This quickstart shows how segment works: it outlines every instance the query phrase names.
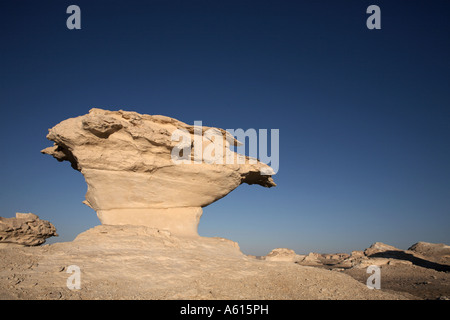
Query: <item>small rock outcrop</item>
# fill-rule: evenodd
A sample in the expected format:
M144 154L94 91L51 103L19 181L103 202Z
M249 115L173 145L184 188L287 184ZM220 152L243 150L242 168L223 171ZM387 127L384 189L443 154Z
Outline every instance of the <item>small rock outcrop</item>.
M304 257L305 256L297 255L294 250L286 248L277 248L275 249L274 249L268 254L264 257L264 260L271 261L282 261L295 262L303 259Z
M341 262L337 264L341 267L348 268L354 267L355 268L366 268L371 265L375 265L380 266L390 264L388 265L397 264L412 264L408 261L402 260L404 251L393 246L385 244L381 242L375 242L369 247L362 251L352 251L350 256L345 257Z
M416 243L406 250L402 250L392 246L380 242L376 242L363 251L352 251L352 254L335 265L347 268L365 268L371 265L415 265L439 271L446 271L450 270L450 246L443 244L438 244L423 242Z
M274 172L271 167L255 159L238 154L230 150L230 146L235 146L241 144L231 134L222 129L189 125L169 117L157 115L144 115L134 112L91 109L89 114L65 120L49 130L47 138L54 142L54 146L44 149L42 153L51 155L59 161L69 161L74 169L80 171L84 176L88 187L85 204L94 209L102 224L117 225L140 225L168 230L174 234L188 236L197 236L197 229L203 208L223 197L243 183L260 185L264 187L276 186L271 176Z
M412 251L415 253L420 254L424 256L441 257L450 257L450 246L443 243L417 242L407 249L410 251Z
M294 250L286 248L275 248L270 253L263 257L262 256L263 260L272 261L279 261L294 262L301 265L310 266L314 266L331 265L339 263L350 256L349 254L341 253L327 254L323 254L312 252L308 254L297 254Z
M364 250L364 255L369 257L374 255L381 254L386 255L386 253L394 255L397 253L403 251L399 249L390 245L385 244L381 242L375 242L368 248Z
M0 217L0 244L6 244L30 246L35 246L43 244L47 238L54 236L58 236L55 226L48 221L39 219L37 215L30 213L16 213L16 218L8 218Z
M413 254L438 263L450 264L450 246L443 243L418 242L414 244L408 248L407 252L411 252Z

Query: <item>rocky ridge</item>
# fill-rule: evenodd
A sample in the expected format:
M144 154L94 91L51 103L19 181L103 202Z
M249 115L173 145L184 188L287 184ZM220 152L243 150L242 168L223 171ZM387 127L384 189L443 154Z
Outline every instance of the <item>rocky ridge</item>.
M419 242L404 250L377 241L364 250L352 251L351 254L343 253L326 254L312 252L308 254L298 254L293 250L285 248L278 248L258 259L270 261L279 261L279 263L293 263L299 265L337 271L350 276L362 283L366 283L368 277L367 270L369 266L378 266L381 270L381 286L387 289L410 294L416 299L436 299L445 300L450 299L450 246L443 244L439 244L424 242Z

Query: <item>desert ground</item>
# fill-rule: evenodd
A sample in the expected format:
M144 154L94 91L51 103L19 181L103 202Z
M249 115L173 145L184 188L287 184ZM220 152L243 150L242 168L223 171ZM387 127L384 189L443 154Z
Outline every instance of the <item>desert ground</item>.
M186 238L175 236L167 231L141 226L119 226L101 225L81 233L74 241L38 246L20 246L12 244L0 244L0 299L60 300L115 299L165 300L182 299L205 300L272 300L320 300L324 299L345 300L369 300L448 299L450 295L450 283L448 245L420 243L410 250L392 250L393 247L378 242L363 252L356 251L351 254L317 254L299 255L288 249L276 249L263 258L242 254L237 243L226 239L198 237ZM378 264L381 268L381 289L369 289L366 284L367 278L366 265ZM74 288L76 271L71 266L79 267L78 280L79 288Z

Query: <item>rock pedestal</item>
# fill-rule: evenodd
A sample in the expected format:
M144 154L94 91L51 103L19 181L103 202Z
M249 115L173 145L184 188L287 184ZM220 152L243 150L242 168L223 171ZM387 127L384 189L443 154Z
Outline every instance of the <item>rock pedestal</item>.
M197 235L198 225L203 211L201 207L181 207L179 208L164 208L162 209L146 208L114 209L106 210L98 210L97 214L102 224L113 225L135 225L148 226L163 230L169 230L170 232L179 236L188 236Z

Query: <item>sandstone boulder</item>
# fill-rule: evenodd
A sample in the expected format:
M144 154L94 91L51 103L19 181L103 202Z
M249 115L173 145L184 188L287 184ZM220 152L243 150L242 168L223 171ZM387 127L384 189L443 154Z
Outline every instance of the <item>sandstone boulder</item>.
M197 228L202 212L202 208L225 196L241 184L258 184L265 187L276 186L271 176L274 172L269 166L255 159L235 153L229 147L241 144L233 136L223 129L189 125L175 119L158 115L142 115L134 112L91 109L89 114L65 120L49 130L48 139L54 142L54 146L44 149L42 153L51 155L59 161L69 161L73 167L84 175L88 188L84 203L94 209L102 224L119 225L140 225L169 230L174 234L188 236L197 236Z
M14 245L35 246L43 244L48 237L57 236L56 229L53 224L45 220L40 220L37 215L30 213L16 213L16 218L8 218L0 217L0 244L5 245Z

